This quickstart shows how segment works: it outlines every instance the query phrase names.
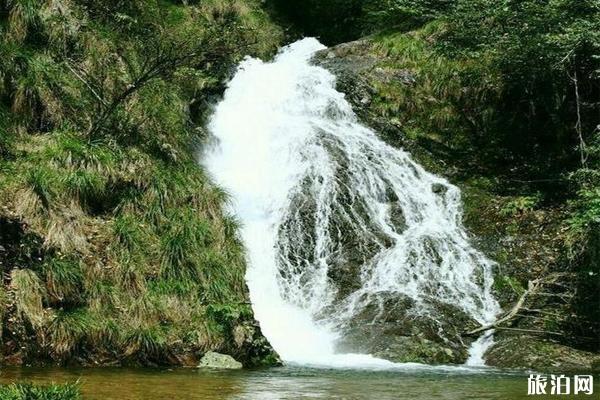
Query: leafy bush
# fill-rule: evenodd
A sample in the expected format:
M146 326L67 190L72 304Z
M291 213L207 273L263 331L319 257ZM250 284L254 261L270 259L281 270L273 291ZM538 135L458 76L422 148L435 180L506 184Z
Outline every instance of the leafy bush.
M406 31L417 28L423 25L427 22L442 16L449 11L456 1L454 0L365 0L363 6L362 11L363 17L363 21L362 25L364 33L386 31Z
M540 200L539 196L522 196L514 199L505 204L500 211L501 214L505 216L516 216L532 210L537 206Z

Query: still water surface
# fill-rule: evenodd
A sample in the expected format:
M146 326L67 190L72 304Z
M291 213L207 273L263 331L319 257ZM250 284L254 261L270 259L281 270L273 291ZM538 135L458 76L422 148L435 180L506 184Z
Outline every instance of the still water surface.
M395 399L420 400L442 399L447 400L497 400L558 398L554 396L527 396L527 373L498 371L487 369L483 371L471 370L366 371L348 370L324 370L290 366L249 371L204 371L192 369L176 369L172 370L107 368L88 369L48 368L43 369L25 368L3 368L0 373L0 383L28 381L40 383L80 381L84 399L95 400L117 399L121 400L206 399L255 399L259 400L292 399L376 399L380 400ZM572 400L575 396L558 396ZM582 398L597 398L596 394Z

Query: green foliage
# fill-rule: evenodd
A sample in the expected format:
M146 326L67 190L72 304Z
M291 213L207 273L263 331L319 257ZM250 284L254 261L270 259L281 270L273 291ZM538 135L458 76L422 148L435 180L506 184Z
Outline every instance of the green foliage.
M518 296L522 295L524 293L525 289L519 281L513 277L504 275L500 276L498 275L494 281L493 289L502 294L506 292L510 295L510 294Z
M361 23L363 0L270 0L270 2L277 11L299 27L306 35L319 37L327 44L333 44L355 39L361 34Z
M56 176L53 175L51 171L41 168L37 168L30 170L26 178L26 181L32 191L39 199L45 208L48 208L55 195L55 188Z
M594 110L598 97L600 61L597 56L600 51L599 21L600 5L594 1L504 1L500 3L484 0L458 0L455 9L447 16L447 29L443 43L443 51L458 57L468 57L476 59L489 58L501 77L502 87L494 108L497 115L494 130L498 135L493 141L515 155L537 158L540 163L551 164L558 167L576 159L576 154L569 149L579 145L575 125L579 125L584 136L590 135L598 123L598 114ZM582 119L578 119L577 106Z
M575 231L578 232L586 231L596 224L600 223L600 187L593 187L595 188L583 189L579 192L578 197L574 204L576 208L576 210L570 221L571 228Z
M379 31L383 30L388 31L408 31L419 27L430 21L443 15L449 11L454 4L456 0L366 0L363 5L362 12L364 16L363 28L367 32Z
M14 248L24 249L3 264L8 268L4 291L12 306L5 309L11 321L18 321L24 329L3 326L2 335L26 350L24 356L67 362L75 358L93 361L98 357L135 362L169 363L177 351L191 353L221 347L230 327L219 327L205 312L206 303L237 304L245 302L244 255L233 220L223 212L225 193L210 182L196 160L196 149L201 139L209 97L220 91L234 64L247 54L262 56L272 54L283 36L256 0L164 1L118 1L108 0L44 2L35 0L14 0L0 4L0 219L18 220L27 233L15 238ZM40 239L34 243L25 242L29 234Z
M61 302L67 299L79 302L83 300L82 295L84 278L83 273L83 269L80 261L62 258L53 257L46 261L42 268L42 273L44 277L48 294L54 301Z
M539 204L540 200L540 195L536 196L521 196L511 200L503 205L502 209L500 210L500 214L506 216L517 216L533 210Z
M338 0L305 1L295 0L269 0L276 11L296 26L306 35L319 37L325 44L337 44L342 42L354 40L364 35L384 31L405 31L420 27L425 23L442 15L453 7L455 0L354 0L350 1Z
M80 391L79 383L71 383L60 385L55 384L47 385L36 385L29 383L15 383L8 385L0 385L0 400L78 400L82 398Z
M222 326L229 327L233 327L238 320L248 318L253 314L249 305L235 305L237 306L218 304L212 304L207 307L207 316Z

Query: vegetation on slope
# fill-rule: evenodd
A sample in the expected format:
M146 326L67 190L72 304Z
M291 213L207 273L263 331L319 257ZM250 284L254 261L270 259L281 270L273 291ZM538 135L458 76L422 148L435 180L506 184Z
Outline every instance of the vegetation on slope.
M187 364L207 350L227 351L249 362L264 349L251 343L259 336L254 329L245 286L243 249L236 232L237 221L222 211L228 195L212 184L194 157L202 137L207 106L237 61L246 54L267 55L279 45L280 34L254 0L171 1L69 0L7 0L0 2L0 266L3 272L0 301L2 324L0 349L7 362L17 363L48 360L90 363L125 362Z

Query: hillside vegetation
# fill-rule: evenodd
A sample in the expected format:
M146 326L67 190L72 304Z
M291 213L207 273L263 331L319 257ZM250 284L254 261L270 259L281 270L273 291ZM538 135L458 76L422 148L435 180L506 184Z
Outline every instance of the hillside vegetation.
M220 91L236 63L246 54L269 56L277 47L282 37L255 0L170 1L72 0L5 0L0 2L0 261L3 274L0 296L1 333L0 352L8 363L52 362L175 364L191 364L206 350L225 351L251 365L270 353L253 323L244 281L244 253L237 235L237 221L222 211L228 195L213 185L196 161L197 144L206 136L203 130L208 105Z
M5 400L80 400L82 398L78 384L67 384L59 385L55 384L45 385L36 385L28 383L14 383L9 385L0 385L0 399Z

